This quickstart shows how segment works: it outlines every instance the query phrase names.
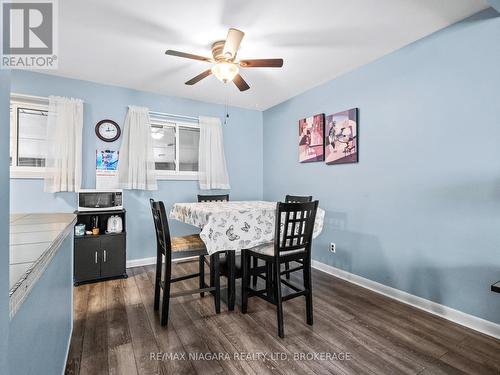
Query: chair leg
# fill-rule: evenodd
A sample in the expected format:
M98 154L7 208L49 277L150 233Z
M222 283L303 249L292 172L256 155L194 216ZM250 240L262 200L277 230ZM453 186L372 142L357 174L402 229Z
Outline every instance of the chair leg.
M285 264L285 269L287 272L290 268L290 264L291 263L287 262ZM286 275L286 279L289 280L290 278L290 273L287 273Z
M281 291L281 268L278 260L274 260L274 284L275 300L277 308L278 337L284 338L283 314L282 298ZM268 276L271 277L271 274Z
M272 286L273 278L273 263L269 261L265 261L266 267L266 281L265 279L266 292L267 296L271 298L274 297L273 292L273 284Z
M158 252L157 257L156 268L155 277L154 304L154 310L159 310L160 299L161 281L162 256L163 255L159 252Z
M256 271L258 266L258 260L256 257L252 257L253 263L252 262L252 267L253 271L254 271L252 280L252 284L254 288L257 286L257 275L258 275Z
M201 289L205 287L205 274L204 269L205 271L204 264L204 255L200 255L199 258L199 288ZM204 292L201 292L199 296L204 297Z
M164 326L168 324L169 308L170 295L171 277L171 260L166 258L165 261L165 279L163 289L161 314L160 315L160 326Z
M227 290L228 296L228 310L233 312L235 305L235 284L236 280L235 257L235 251L226 251L226 255L228 270L228 286Z
M313 325L313 313L312 290L311 266L310 259L304 261L303 275L304 283L304 287L307 292L305 296L306 300L306 319L308 325Z
M211 264L213 264L213 274L214 282L213 286L215 287L214 298L215 308L216 314L220 314L220 261L219 254L218 252L216 253L211 255Z

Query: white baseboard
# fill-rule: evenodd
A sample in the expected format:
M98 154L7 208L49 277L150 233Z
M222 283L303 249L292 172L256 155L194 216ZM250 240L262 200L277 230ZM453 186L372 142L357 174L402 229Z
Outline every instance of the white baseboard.
M127 260L126 264L126 268L130 268L144 266L156 264L156 257L151 257L147 258L144 258L131 260ZM190 257L172 260L172 262L179 262L190 261L197 258L196 256L194 257Z
M357 285L368 289L399 301L451 321L461 325L493 337L500 339L500 325L446 306L411 294L379 283L348 272L312 259L312 267L316 269L337 277Z
M154 264L156 263L156 257L150 257L148 258L137 259L131 260L127 260L126 265L127 268L130 268L144 266Z

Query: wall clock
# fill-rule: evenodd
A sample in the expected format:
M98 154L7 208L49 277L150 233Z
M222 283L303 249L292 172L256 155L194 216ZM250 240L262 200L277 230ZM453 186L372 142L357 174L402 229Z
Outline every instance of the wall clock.
M113 142L120 138L121 130L118 124L112 120L106 119L100 121L96 124L95 131L99 139L106 142Z

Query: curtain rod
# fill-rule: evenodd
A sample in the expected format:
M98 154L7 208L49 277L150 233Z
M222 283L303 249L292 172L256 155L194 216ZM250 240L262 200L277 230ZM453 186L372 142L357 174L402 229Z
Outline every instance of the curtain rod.
M36 102L47 103L49 102L49 97L47 96L38 96L34 95L20 94L13 92L10 93L10 98L16 100L23 100ZM69 98L81 100L83 104L85 102L83 99L71 97ZM54 95L57 96L61 96L59 95Z
M49 98L47 97L37 96L24 94L20 94L13 92L11 92L11 98L15 99L28 100L44 102L48 102Z
M42 96L38 96L25 94L21 94L13 92L12 91L10 95L15 101L15 99L22 100L35 101L44 102L48 102L49 100L49 96L46 97ZM85 101L79 98L75 98L76 99L82 100L83 104ZM73 97L70 96L70 98L73 98ZM55 95L58 96L60 95Z
M199 120L199 118L197 117L181 115L153 111L149 111L150 114L155 116L164 117L176 118L190 120L198 122Z

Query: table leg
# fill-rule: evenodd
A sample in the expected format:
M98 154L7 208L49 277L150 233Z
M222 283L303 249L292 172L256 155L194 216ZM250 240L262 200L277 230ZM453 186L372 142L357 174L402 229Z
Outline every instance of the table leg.
M235 307L236 283L236 276L235 255L235 251L228 251L226 252L228 271L228 310L233 311Z
M220 259L218 251L217 253L211 255L211 264L213 264L214 283L213 287L215 287L214 295L215 303L215 309L217 314L221 313L220 312Z

